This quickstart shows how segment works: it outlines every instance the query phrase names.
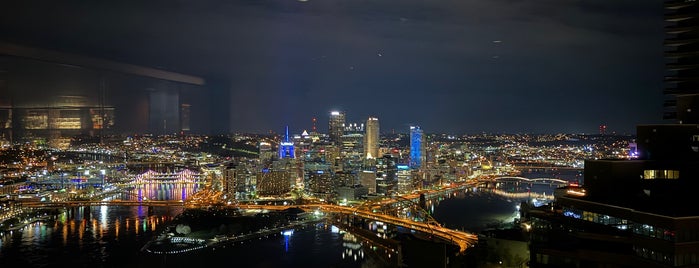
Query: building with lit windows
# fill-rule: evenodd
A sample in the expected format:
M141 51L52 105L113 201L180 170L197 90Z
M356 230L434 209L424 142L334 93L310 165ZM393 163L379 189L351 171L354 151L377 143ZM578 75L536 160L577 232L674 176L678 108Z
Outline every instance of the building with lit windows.
M332 196L335 191L335 185L332 174L329 172L321 170L310 172L307 175L307 179L304 184L306 188L306 190L316 197L328 199Z
M410 167L414 169L419 169L425 161L425 138L423 130L418 126L410 126Z
M256 187L257 194L261 196L276 196L285 194L291 191L292 187L291 182L291 174L289 171L281 170L270 170L266 169L261 172L257 174Z
M379 145L380 139L379 122L378 118L374 117L369 117L366 123L364 139L364 157L368 159L375 158L379 156Z
M388 195L394 192L396 188L397 180L396 176L397 172L397 159L389 154L384 154L384 156L377 159L376 164L376 193L383 195Z
M396 191L399 193L409 193L416 189L412 177L412 172L407 165L397 165L396 180Z
M270 143L266 142L260 142L258 146L259 152L259 159L263 161L270 161L274 159L279 154L272 150L272 146Z
M339 144L344 133L345 125L346 122L345 113L341 111L333 111L330 113L329 124L329 133L328 131L330 141L336 143L334 144Z

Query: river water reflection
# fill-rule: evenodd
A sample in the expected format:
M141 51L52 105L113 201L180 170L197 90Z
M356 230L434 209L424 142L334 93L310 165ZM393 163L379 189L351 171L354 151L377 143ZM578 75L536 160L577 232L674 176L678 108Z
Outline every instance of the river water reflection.
M140 249L176 216L184 210L180 207L154 207L150 209L144 206L123 207L115 206L98 206L67 209L52 220L33 223L20 230L0 234L0 265L10 267L92 266L109 267L190 267L226 263L230 266L259 267L390 267L395 265L390 259L397 257L367 241L326 223L321 223L296 230L290 235L276 235L263 239L248 241L243 244L182 255L165 257L142 254ZM486 189L470 188L428 201L428 208L436 219L448 227L477 233L493 224L505 223L517 217L517 204L527 199L515 199L495 194ZM154 185L132 191L126 198L143 197L160 200L177 200L193 193L196 189L174 186ZM416 260L410 256L420 254L407 245L403 251L403 260L408 263ZM416 247L426 252L433 249L437 256L441 249L428 244ZM504 183L503 187L513 187ZM518 192L527 188L517 188Z

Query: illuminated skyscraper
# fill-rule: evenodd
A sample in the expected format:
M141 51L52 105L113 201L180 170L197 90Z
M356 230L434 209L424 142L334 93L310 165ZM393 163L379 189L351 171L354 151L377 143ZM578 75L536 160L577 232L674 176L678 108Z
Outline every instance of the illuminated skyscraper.
M346 120L344 112L338 111L333 111L330 113L329 126L329 139L339 145L341 136L344 134L344 127Z
M284 138L281 142L279 146L279 157L280 159L287 158L295 158L294 148L294 144L289 138L289 134L288 127L287 125L286 130L285 136Z
M372 117L367 119L365 131L366 131L365 137L364 148L364 158L374 158L378 157L379 149L379 123L378 118Z
M424 161L425 157L425 149L424 134L422 130L419 126L410 126L410 167L416 169L421 167Z
M677 102L677 95L695 94L699 93L699 49L699 17L696 16L699 9L699 2L683 0L665 0L665 28L666 32L665 47L665 53L667 74L665 75L666 87L663 92L667 97L664 104L666 110L664 113L664 119L678 119L677 112L681 111Z

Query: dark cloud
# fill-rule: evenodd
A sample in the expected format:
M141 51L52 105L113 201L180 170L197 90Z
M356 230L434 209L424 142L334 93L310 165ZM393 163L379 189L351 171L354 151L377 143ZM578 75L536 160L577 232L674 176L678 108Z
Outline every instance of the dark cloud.
M351 121L361 121L370 115L379 116L383 129L401 129L408 122L421 124L427 132L592 132L602 123L619 132L633 132L636 124L656 122L661 118L663 13L662 1L635 0L595 1L553 0L528 1L506 0L400 1L346 0L267 1L17 1L8 5L0 21L1 38L11 41L230 80L230 129L234 131L254 131L281 130L287 123L294 129L309 129L312 116L318 117L318 129L326 129L328 111L342 106Z

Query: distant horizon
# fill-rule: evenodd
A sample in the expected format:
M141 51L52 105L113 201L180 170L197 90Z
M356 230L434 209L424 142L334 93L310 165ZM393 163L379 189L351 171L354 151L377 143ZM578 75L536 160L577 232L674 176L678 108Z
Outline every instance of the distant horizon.
M506 132L489 132L467 133L428 132L424 132L425 135L448 135L458 137L484 135L573 135L596 136L635 136L637 133L607 133L603 134L597 133L566 133L562 132L554 133L532 133L518 132L514 133ZM155 136L153 137L162 136L216 136L239 135L279 136L284 135L283 132L266 133L252 132L231 132L229 133L208 134L202 133L186 133L182 134L178 133L164 134L140 133L136 134L132 133L117 133L105 134L102 136ZM382 132L378 133L382 136L399 135L401 134L409 135L409 131L404 132L388 133ZM290 131L290 135L299 135L304 132L296 132ZM326 132L316 132L320 134L327 135L329 134ZM98 137L98 135L94 135L93 137ZM82 135L76 135L77 137Z

